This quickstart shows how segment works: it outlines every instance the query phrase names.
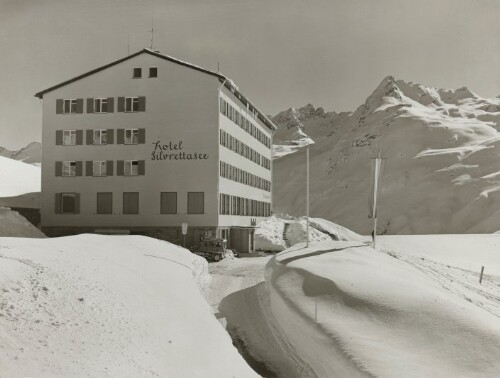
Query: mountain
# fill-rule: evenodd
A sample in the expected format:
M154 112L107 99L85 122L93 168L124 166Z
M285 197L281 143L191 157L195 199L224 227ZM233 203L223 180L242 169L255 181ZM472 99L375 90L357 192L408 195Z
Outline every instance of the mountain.
M39 165L41 164L41 142L32 142L24 147L16 151L12 151L3 147L0 147L0 156L1 156L25 162L25 163Z
M291 109L272 117L279 129L274 140L276 151L293 150L285 154L275 154L274 167L274 212L295 215L305 215L305 154L301 152L302 133L315 142L310 145L310 163L311 216L325 218L363 234L371 233L372 221L367 217L371 169L371 158L379 153L387 159L379 205L378 233L395 234L474 233L494 232L500 228L500 98L482 98L465 87L454 90L436 89L390 77L384 79L363 104L350 113L325 112L310 105L297 110Z

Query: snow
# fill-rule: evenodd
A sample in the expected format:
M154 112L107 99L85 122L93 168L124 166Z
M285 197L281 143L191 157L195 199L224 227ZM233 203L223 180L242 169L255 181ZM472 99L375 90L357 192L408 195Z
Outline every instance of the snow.
M498 296L499 276L486 276L480 286L476 273L445 264L457 258L456 250L468 237L468 245L457 255L472 258L478 249L491 249L492 240L466 235L452 243L450 238L438 239L442 236L421 237L419 248L413 246L419 237L382 237L384 247L388 242L392 249L385 252L375 251L365 243L353 242L313 242L309 248L299 244L277 255L266 266L266 277L270 309L280 329L280 334L290 353L305 362L310 370L300 376L353 377L377 376L382 377L497 377L500 370L500 300ZM418 256L425 250L427 256L441 249L436 261Z
M138 236L79 235L72 237L45 239L0 238L0 370L2 377L69 377L82 376L105 377L257 377L232 345L231 339L213 316L196 283L204 290L208 289L207 262L184 249L159 240Z
M287 248L287 246L292 245L306 241L307 227L306 218L282 217L274 215L258 224L255 236L255 241L256 249L263 251L280 252ZM366 241L367 237L362 236L346 228L324 219L318 218L310 218L310 230L309 241L316 241L341 240L360 241Z
M17 212L12 210L8 208L0 207L0 237L19 237L40 238L44 238L45 236L42 232L33 225Z
M273 142L279 145L300 140L297 131L301 130L316 142L310 148L310 215L320 217L365 235L371 234L372 222L366 217L370 186L370 159L380 152L387 159L379 205L378 232L390 234L427 234L490 233L496 231L500 222L500 178L497 174L500 164L500 98L482 98L468 89L441 90L386 77L359 108L349 113L312 113L291 109L280 113L272 119L279 127ZM306 161L304 152L275 156L273 163L273 208L275 212L301 216L305 214L305 191Z
M0 181L3 185L0 185L0 197L12 197L27 193L40 192L41 188L41 169L38 167L8 158L0 156Z

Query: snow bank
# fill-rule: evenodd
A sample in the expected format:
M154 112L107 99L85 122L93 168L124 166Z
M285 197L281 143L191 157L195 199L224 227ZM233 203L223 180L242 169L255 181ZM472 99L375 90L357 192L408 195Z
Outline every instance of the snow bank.
M214 317L195 284L195 280L203 285L207 264L199 257L179 247L159 240L138 236L116 236L81 235L72 237L41 239L0 238L0 372L7 377L41 376L62 377L86 376L101 377L257 377L233 346L230 338Z
M40 192L41 188L41 168L15 160L0 156L0 181L3 185L0 185L0 197L11 197L20 195L26 193Z
M256 250L267 251L283 251L287 247L283 236L285 224L284 220L273 216L259 223L255 233L255 244Z
M480 286L473 273L420 259L420 264L397 255L378 252L361 243L349 242L312 243L308 249L302 244L297 245L271 259L266 268L266 282L270 297L270 305L289 350L308 364L317 376L334 377L497 377L500 370L500 301L498 297L498 277L490 277Z
M360 242L367 241L370 239L368 237L360 235L346 228L324 219L320 218L310 218L310 226L322 232L331 236L334 240L347 241L358 241Z
M286 238L291 245L296 245L294 244L305 242L307 238L307 223L305 218L301 218L289 224L286 233ZM327 241L331 240L331 237L319 231L312 227L309 227L309 241Z
M5 237L19 237L40 238L44 238L45 236L42 232L33 225L17 212L13 211L8 208L0 207L0 236Z

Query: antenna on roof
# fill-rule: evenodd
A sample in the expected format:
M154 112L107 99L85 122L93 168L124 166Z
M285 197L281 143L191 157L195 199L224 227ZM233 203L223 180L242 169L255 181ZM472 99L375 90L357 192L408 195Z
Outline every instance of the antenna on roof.
M217 62L217 73L220 73L220 64L221 63Z
M154 36L154 11L152 11L151 24L152 26L150 31L151 33L150 49L153 50Z
M128 57L130 54L130 33L128 33L127 49L128 52L127 53Z

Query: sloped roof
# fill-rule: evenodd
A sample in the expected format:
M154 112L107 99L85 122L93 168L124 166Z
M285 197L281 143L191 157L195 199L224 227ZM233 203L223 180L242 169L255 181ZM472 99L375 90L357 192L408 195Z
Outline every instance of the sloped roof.
M177 59L160 53L147 48L144 49L120 59L92 70L39 92L34 95L42 100L45 94L79 80L116 65L135 57L141 54L146 53L195 70L217 77L222 84L233 92L240 100L246 104L248 104L257 111L259 117L264 124L274 131L277 129L273 122L256 107L237 89L232 80L220 73L208 70L194 64Z

